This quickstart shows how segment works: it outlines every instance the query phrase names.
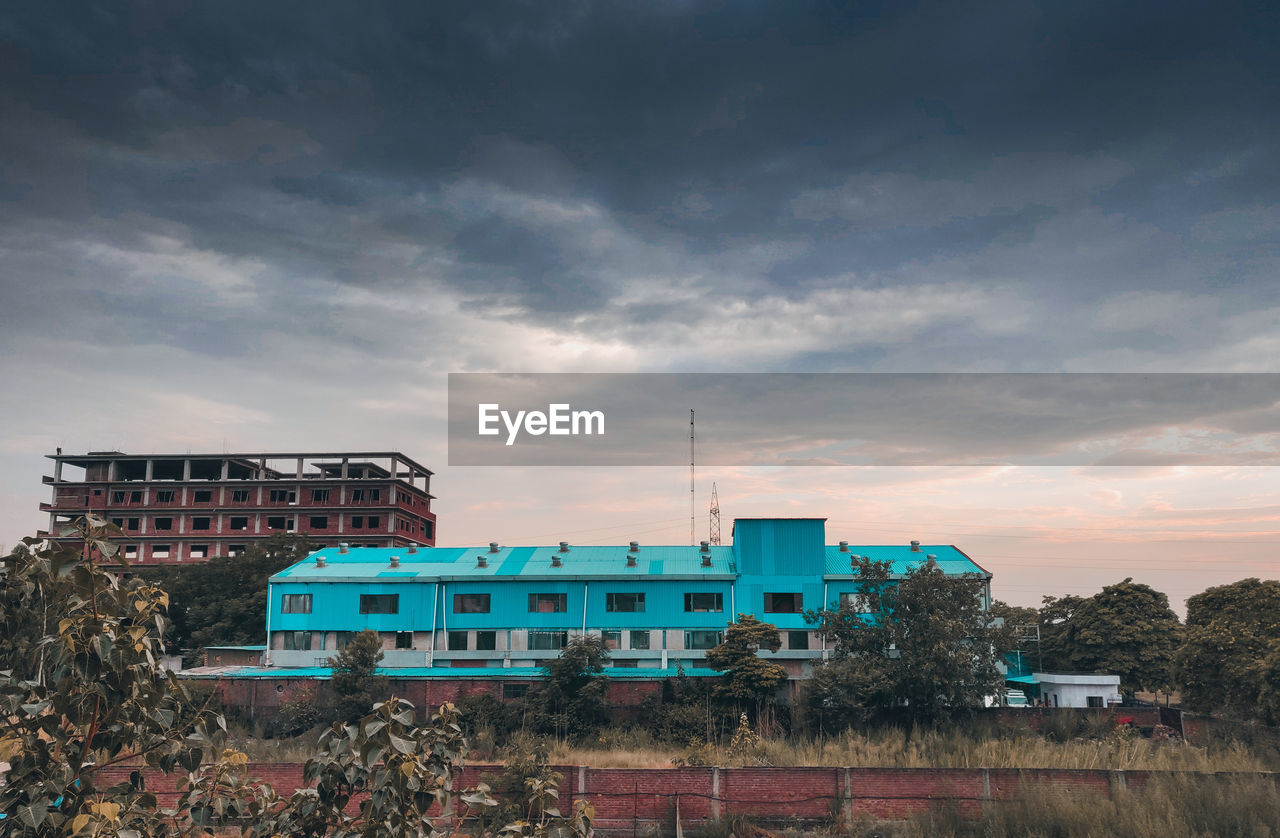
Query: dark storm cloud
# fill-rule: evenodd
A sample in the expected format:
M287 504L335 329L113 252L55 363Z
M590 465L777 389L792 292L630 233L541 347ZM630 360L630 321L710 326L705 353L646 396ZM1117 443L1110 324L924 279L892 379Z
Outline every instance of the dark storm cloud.
M1263 9L1216 4L900 4L584 4L242 5L30 6L2 13L5 131L0 172L0 219L10 231L7 249L70 229L91 244L148 248L147 234L184 236L193 249L256 266L260 294L297 277L395 293L409 287L451 287L467 308L555 323L568 313L589 329L602 317L621 325L690 316L687 301L623 300L633 280L691 281L703 294L802 294L829 288L962 282L1010 286L1069 310L1105 293L1144 288L1193 290L1236 267L1235 281L1255 285L1250 307L1276 300L1273 285L1260 283L1273 261L1232 223L1205 230L1206 215L1268 206L1276 188L1276 20ZM104 292L99 303L125 319L162 318L172 306ZM1083 260L1079 241L1102 242L1115 235L1114 249ZM41 287L83 287L50 265ZM17 308L32 291L10 274L5 291ZM393 245L419 249L390 259L378 252ZM745 269L732 253L763 254Z

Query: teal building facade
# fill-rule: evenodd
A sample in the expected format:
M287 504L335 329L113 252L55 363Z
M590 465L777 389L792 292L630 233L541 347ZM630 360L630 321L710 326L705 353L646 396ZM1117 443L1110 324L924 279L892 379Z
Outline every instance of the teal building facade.
M825 518L741 518L734 521L732 545L655 546L632 543L615 546L522 546L373 548L340 546L324 548L270 578L267 665L284 668L320 667L357 632L371 628L382 635L386 669L496 668L519 669L541 666L577 634L599 635L611 649L611 666L618 669L694 670L704 665L705 651L719 644L736 614L749 614L779 627L783 647L775 656L794 676L803 676L806 665L825 657L823 641L804 618L804 611L838 606L859 591L852 564L861 556L890 563L896 575L930 560L948 574L978 574L987 580L984 602L990 604L990 574L955 546L826 544Z

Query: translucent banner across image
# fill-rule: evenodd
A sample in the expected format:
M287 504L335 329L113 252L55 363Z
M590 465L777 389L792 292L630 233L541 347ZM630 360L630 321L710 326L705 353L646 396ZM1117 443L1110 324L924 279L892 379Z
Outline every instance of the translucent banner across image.
M1280 374L1142 374L638 373L630 374L464 373L449 375L449 465L454 466L624 466L687 465L690 460L690 414L693 410L697 463L711 466L1041 465L1099 466L1270 465L1280 462Z

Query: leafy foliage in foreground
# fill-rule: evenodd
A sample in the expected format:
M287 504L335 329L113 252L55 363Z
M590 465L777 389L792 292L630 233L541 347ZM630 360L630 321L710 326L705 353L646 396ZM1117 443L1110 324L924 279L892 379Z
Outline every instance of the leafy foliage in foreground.
M1280 724L1280 581L1251 579L1211 588L1188 599L1186 637L1177 657L1184 702L1189 708L1205 711L1223 710L1244 718L1255 717L1273 724Z
M196 706L180 681L157 665L166 626L167 595L153 584L108 573L97 562L116 556L115 528L94 516L85 516L76 527L84 543L84 554L31 539L4 559L0 596L0 755L12 765L0 790L0 837L47 838L66 836L186 836L237 827L253 838L443 837L456 829L459 819L496 805L487 788L453 791L454 770L467 748L455 709L449 704L420 726L409 703L392 698L354 722L329 727L304 769L304 780L314 785L284 796L247 775L247 755L227 749L224 719ZM502 827L504 835L564 838L590 834L593 812L581 801L567 817L547 802L555 798L554 784L546 783L531 792L530 817ZM178 778L181 794L173 808L162 808L140 771L132 771L126 781L104 786L101 770L111 765L140 763Z

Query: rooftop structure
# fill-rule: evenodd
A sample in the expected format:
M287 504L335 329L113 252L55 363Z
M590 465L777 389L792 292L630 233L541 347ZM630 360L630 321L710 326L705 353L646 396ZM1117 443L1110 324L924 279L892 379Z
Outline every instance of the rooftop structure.
M359 452L130 455L112 450L64 456L61 451L47 456L54 461L53 475L43 478L52 488L52 501L39 507L49 515L49 529L39 535L56 537L63 525L91 512L118 525L126 537L121 556L130 563L155 564L200 561L216 555L235 555L275 533L299 533L321 545L352 543L367 547L405 548L411 545L429 546L435 543L435 514L430 510L430 470L400 452Z
M804 674L806 664L826 657L822 642L802 612L853 601L860 588L853 568L859 556L889 562L896 575L930 561L949 574L991 575L954 546L825 544L825 519L735 519L732 546L648 546L636 542L615 546L498 546L418 549L327 547L272 577L269 587L269 664L278 667L319 667L358 630L373 629L383 636L384 666L412 671L445 667L525 670L554 658L573 635L599 634L612 651L612 667L661 670L704 667L706 651L722 642L725 627L739 614L751 614L780 628L784 647L776 656L794 677ZM989 605L989 583L983 603Z

